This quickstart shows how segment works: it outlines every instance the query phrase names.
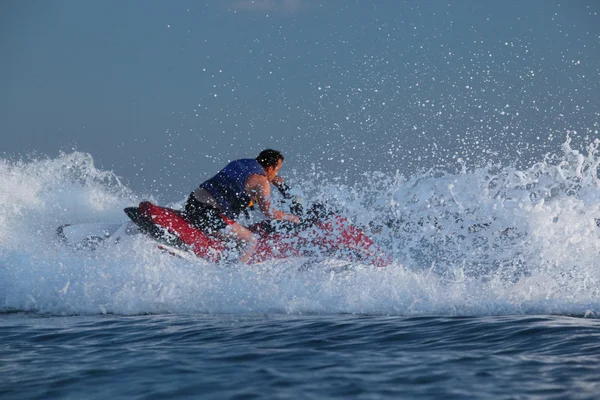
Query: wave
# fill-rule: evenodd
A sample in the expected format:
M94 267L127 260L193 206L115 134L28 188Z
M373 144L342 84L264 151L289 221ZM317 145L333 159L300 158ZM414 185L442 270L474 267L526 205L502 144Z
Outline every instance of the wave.
M96 169L91 154L76 152L25 161L0 160L0 176L4 185L0 191L0 312L29 311L51 314L238 313L344 313L407 315L459 315L570 314L596 316L599 306L600 207L597 140L581 151L572 148L569 136L558 153L548 155L527 169L491 164L470 169L466 164L458 174L435 169L412 177L371 172L355 185L319 182L311 177L292 176L289 180L306 201L327 201L365 230L395 259L393 265L384 269L325 260L289 259L254 265L214 265L201 261L190 263L162 253L143 237L132 237L118 243L103 243L94 253L65 249L56 239L56 227L66 223L127 220L121 209L152 198L134 193L113 172Z

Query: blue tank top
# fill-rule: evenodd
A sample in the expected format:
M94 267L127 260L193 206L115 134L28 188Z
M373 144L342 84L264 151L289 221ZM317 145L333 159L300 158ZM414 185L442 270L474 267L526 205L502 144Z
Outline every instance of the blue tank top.
M219 204L227 217L234 219L238 217L240 213L248 207L251 199L250 195L246 192L245 187L246 182L249 177L254 174L265 175L264 168L254 159L239 159L231 162L213 177L201 184L200 187L209 192Z

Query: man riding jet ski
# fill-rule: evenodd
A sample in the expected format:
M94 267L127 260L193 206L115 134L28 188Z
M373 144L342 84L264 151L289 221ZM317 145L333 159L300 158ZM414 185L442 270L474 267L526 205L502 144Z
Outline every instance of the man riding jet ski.
M300 222L298 216L282 212L273 208L270 184L278 186L283 185L283 179L277 175L285 158L279 151L271 149L265 149L254 159L241 159L230 162L217 174L203 183L190 194L185 206L186 219L197 228L206 233L221 238L232 238L242 244L241 262L248 262L252 256L258 242L254 234L247 228L236 221L240 214L246 211L251 204L257 204L261 212L268 218L273 220L290 221L296 224Z
M391 259L361 230L323 204L314 204L306 208L300 203L292 199L282 178L277 175L283 162L283 157L279 151L268 149L261 152L256 159L242 159L233 161L191 193L182 211L156 205L144 200L136 207L128 207L123 210L131 221L118 225L111 223L66 224L57 227L57 236L66 244L75 249L93 250L110 238L116 242L122 237L143 234L158 242L158 247L170 254L183 257L198 257L211 262L232 261L229 243L231 238L236 244L240 254L237 260L245 263L252 264L278 258L299 257L328 257L383 267L391 263ZM255 203L268 219L246 227L235 220L246 210ZM286 200L291 200L290 213L283 212L273 207L270 184L274 184Z

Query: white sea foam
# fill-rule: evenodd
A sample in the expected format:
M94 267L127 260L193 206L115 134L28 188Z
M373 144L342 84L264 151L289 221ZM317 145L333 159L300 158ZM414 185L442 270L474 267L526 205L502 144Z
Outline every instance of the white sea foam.
M384 269L329 260L288 259L251 266L234 265L224 266L203 262L191 263L160 252L148 239L132 236L118 243L103 243L95 252L75 251L64 247L56 240L55 227L67 223L128 220L122 210L144 199L123 186L113 173L95 169L91 155L76 152L49 159L13 162L0 159L0 311L34 311L53 314L144 313L356 313L413 315L479 315L552 313L596 315L600 308L600 261L600 231L595 220L600 217L597 141L581 152L571 148L568 139L560 151L525 170L494 165L464 170L457 174L431 171L415 177L391 176L374 173L354 187L335 184L318 185L308 177L294 180L306 201L327 201L368 232L395 259L392 265Z

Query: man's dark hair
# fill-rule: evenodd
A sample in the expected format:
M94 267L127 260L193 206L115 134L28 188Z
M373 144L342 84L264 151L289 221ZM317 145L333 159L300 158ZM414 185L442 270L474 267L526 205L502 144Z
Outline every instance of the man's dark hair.
M256 159L263 168L272 167L277 166L279 160L284 160L283 155L279 151L271 149L265 149L260 153Z

